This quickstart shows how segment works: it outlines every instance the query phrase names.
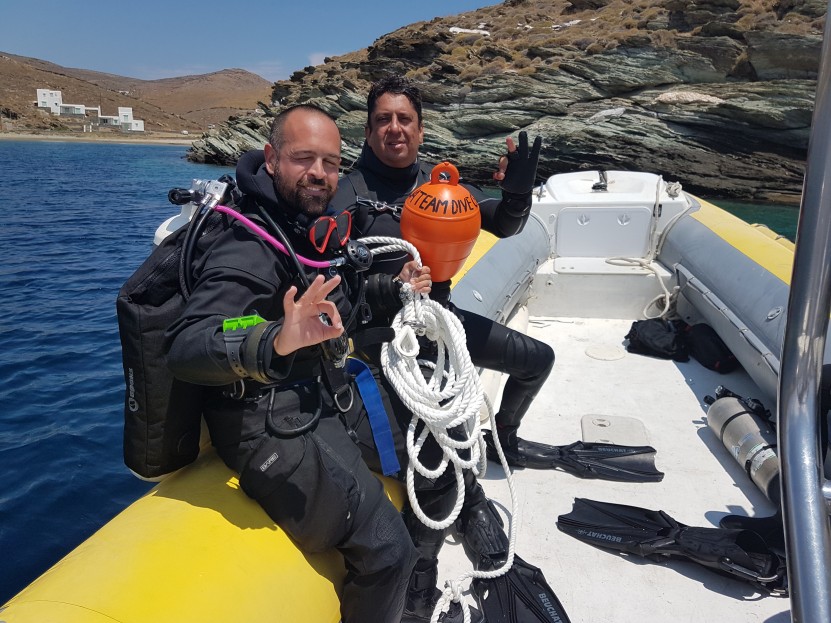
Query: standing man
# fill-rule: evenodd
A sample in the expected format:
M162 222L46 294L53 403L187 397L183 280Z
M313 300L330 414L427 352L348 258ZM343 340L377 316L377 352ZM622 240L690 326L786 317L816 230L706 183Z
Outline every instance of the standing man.
M401 236L399 215L405 199L416 187L429 180L432 166L420 160L418 152L424 136L421 96L417 87L404 77L392 75L373 83L368 96L364 147L354 170L340 180L332 206L336 212L352 212L356 236ZM472 364L509 374L496 420L496 436L511 466L542 468L552 467L552 447L519 438L517 432L522 418L552 369L555 354L548 345L481 316L450 306L464 324ZM507 140L509 155L501 159L499 171L493 175L502 187L502 199L488 199L479 188L465 185L480 204L483 228L502 238L521 232L529 215L540 145L539 137L529 152L527 137L523 131L517 148L511 139ZM456 526L464 536L466 548L479 556L498 557L507 551L507 542L498 516L491 507L482 489L471 476L466 479L465 505ZM422 557L416 568L415 579L422 572L421 586L431 586L429 576L434 574L434 563L445 536L426 529L408 515L407 522ZM371 271L397 275L407 260L406 253L389 253L375 258ZM433 284L431 298L448 305L451 285L447 282ZM489 459L498 460L492 438L487 438Z
M348 375L327 356L342 338L355 301L349 281L332 270L320 275L316 269L299 267L238 221L233 221L197 262L197 280L182 316L167 330L168 363L177 378L209 387L205 415L213 443L225 463L240 474L240 485L305 552L316 552L335 548L343 555L347 572L342 591L341 612L343 623L398 622L402 615L407 587L417 556L400 514L387 497L378 479L370 472L345 423L363 418L364 406ZM319 108L303 105L281 112L274 120L269 143L263 149L244 154L237 167L238 188L244 194L237 207L250 217L276 221L300 257L326 259L349 238L348 221L324 214L337 185L340 156L340 134L333 120ZM399 275L419 287L429 290L429 277L416 272Z

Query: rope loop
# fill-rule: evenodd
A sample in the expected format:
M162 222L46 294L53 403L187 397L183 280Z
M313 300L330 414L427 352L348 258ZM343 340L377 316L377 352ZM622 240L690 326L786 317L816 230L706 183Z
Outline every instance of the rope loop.
M484 476L487 464L485 447L479 414L483 404L487 407L492 431L496 430L493 408L483 390L478 373L471 361L464 328L457 316L438 303L423 295L414 295L409 284L404 284L403 295L404 304L391 323L396 335L392 343L383 343L381 350L381 364L385 375L402 401L413 415L406 434L406 445L409 459L406 474L406 487L411 508L422 523L433 530L444 530L453 524L461 511L465 496L464 469L472 470L476 476ZM495 578L507 573L513 563L519 509L509 466L500 445L496 444L512 500L507 561L502 567L489 571L470 571L454 582L448 582L430 620L436 623L441 613L447 611L452 601L461 603L465 623L470 622L470 610L463 598L462 582L472 578ZM415 492L414 481L416 472L429 479L440 477L451 465L455 475L457 496L453 507L447 517L437 520L428 517L421 508ZM387 237L370 237L359 240L368 245L382 245L370 249L373 255L401 250L408 252L421 265L420 255L413 245L405 241ZM443 451L439 465L430 469L419 460L420 453L429 435L433 436ZM435 343L436 354L435 361L419 359L420 346L416 335Z

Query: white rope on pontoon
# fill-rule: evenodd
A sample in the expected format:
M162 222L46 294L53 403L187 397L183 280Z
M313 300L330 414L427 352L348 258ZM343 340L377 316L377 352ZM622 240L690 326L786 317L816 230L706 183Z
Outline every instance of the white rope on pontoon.
M422 295L414 295L410 284L403 284L404 305L391 322L396 336L392 343L383 343L381 351L382 369L402 401L413 414L407 433L406 441L409 460L406 473L406 484L409 501L414 514L429 528L442 531L454 523L464 504L464 469L471 469L478 477L485 474L487 462L479 415L483 402L487 406L494 437L496 429L493 410L482 388L478 374L470 359L464 329L457 316L439 304ZM505 474L512 501L512 516L510 520L508 559L502 567L491 571L470 571L455 581L448 581L431 619L435 623L453 600L462 605L465 623L470 621L469 607L462 597L463 581L474 578L496 578L506 573L513 563L519 509L509 467L499 443L495 443ZM427 516L420 507L414 487L415 472L434 480L452 466L456 478L457 497L451 512L443 519L435 520ZM414 246L405 241L387 237L370 237L359 240L368 245L383 245L371 248L373 255L399 250L407 251L421 266L420 255ZM419 454L429 435L433 435L444 453L439 465L431 470L420 461ZM420 335L436 343L437 357L435 362L418 358ZM425 379L424 368L432 369L432 373ZM420 422L424 423L422 430L416 435Z
M654 261L657 256L669 230L681 217L689 212L692 206L688 205L686 209L673 217L664 227L655 244L650 246L647 258L610 257L606 259L607 264L623 266L638 266L653 273L662 291L647 303L642 312L645 319L661 318L670 319L675 313L677 298L680 291L680 286L674 286L672 291L668 290L658 270L654 265ZM650 241L655 238L662 189L670 198L676 198L682 191L681 183L675 182L665 183L660 175L656 185L656 196L653 211L652 225L650 231ZM650 315L650 308L663 304L658 315Z

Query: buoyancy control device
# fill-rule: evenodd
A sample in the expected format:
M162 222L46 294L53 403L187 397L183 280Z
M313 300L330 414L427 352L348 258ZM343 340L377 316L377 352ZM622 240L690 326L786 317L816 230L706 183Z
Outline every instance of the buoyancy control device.
M193 268L195 260L211 246L228 225L228 219L236 220L289 258L304 286L309 285L302 265L321 270L348 267L358 274L370 267L372 257L366 246L352 239L342 241L331 260L312 260L296 254L287 237L278 224L261 208L259 215L245 215L222 203L231 198L231 204L239 201L234 180L228 175L216 180L194 180L190 189L172 189L168 195L169 202L182 206L181 213L165 222L157 229L154 250L122 287L116 303L126 390L124 408L124 460L129 469L141 479L156 481L193 462L200 452L203 387L176 379L167 367L163 341L166 330L183 312L194 282ZM346 334L322 344L326 369L343 366L348 350ZM346 325L352 324L357 313L365 310L363 303L363 280L359 279L359 301Z
M190 189L172 189L168 196L171 203L182 206L181 213L165 222L157 231L154 249L120 289L116 303L125 384L124 413L124 462L137 477L148 480L158 480L194 461L200 450L203 387L175 379L167 367L163 344L165 331L181 314L189 295L193 277L192 266L197 244L204 250L225 230L224 216L211 210L228 196L234 184L230 177L225 176L219 180L194 180Z

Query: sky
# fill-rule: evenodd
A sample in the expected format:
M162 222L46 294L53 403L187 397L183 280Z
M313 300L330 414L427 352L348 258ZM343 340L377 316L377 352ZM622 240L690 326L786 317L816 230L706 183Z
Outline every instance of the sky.
M325 56L335 56L367 47L381 36L409 24L498 4L500 0L418 0L414 2L395 0L261 0L254 2L241 2L209 0L145 0L141 2L40 0L34 1L0 0L0 51L45 60L67 67L86 69L142 79L156 79L206 73L231 68L243 68L271 81L288 78L294 71L323 62Z

